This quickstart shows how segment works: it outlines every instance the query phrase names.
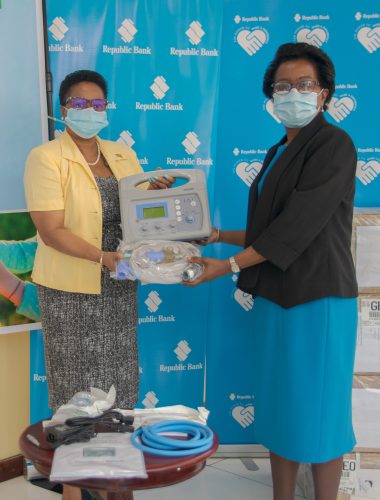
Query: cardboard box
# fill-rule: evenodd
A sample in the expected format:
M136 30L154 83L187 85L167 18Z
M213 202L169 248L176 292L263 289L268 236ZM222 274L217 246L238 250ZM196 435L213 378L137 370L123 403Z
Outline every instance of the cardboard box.
M354 380L352 394L352 406L353 422L357 443L354 451L380 453L380 374L375 375L355 375Z
M357 343L355 361L355 373L380 373L380 295L360 294L358 304L359 310Z
M344 455L342 475L337 500L380 500L380 452L378 453L353 453ZM310 464L301 464L298 476L297 483L303 494L307 500L315 500L312 473Z
M356 208L353 219L353 231L352 236L351 249L355 265L360 293L367 293L380 295L380 254L379 250L380 246L380 208L365 208L362 209Z
M376 374L355 375L353 383L353 419L357 442L354 452L345 455L343 459L342 475L337 500L380 500L380 373ZM301 464L297 482L298 486L307 500L314 500L314 488L311 468L310 464Z

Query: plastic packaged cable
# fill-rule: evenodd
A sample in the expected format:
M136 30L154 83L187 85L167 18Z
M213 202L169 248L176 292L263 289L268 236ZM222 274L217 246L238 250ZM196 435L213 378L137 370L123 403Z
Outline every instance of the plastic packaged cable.
M100 415L111 408L113 406L116 399L116 388L112 385L108 393L98 388L91 388L89 392L78 392L65 404L59 407L50 420L43 420L43 428L60 424L64 424L67 419L77 417L83 417L87 416L94 417Z
M200 249L191 243L183 242L152 240L147 240L130 244L120 243L119 251L123 253L124 259L120 260L117 266L116 272L110 275L117 279L127 279L134 280L138 279L146 283L159 284L175 284L184 281L193 281L203 272L203 266L197 263L189 263L189 257L201 257Z

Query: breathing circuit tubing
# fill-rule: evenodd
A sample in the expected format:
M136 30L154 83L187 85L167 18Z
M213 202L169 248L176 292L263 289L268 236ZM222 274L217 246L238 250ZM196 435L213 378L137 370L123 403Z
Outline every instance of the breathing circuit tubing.
M174 420L167 421L141 427L134 432L131 437L131 441L134 446L143 451L152 454L166 456L186 456L201 453L210 449L212 445L214 436L212 430L207 426L194 422ZM176 433L187 434L191 438L186 440L161 435L161 434Z

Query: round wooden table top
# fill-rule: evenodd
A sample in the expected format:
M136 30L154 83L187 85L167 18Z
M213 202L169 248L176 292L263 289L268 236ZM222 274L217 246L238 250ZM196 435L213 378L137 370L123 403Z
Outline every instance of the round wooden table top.
M88 490L103 490L108 492L107 498L116 500L129 499L133 498L132 490L153 488L166 486L181 482L194 476L204 468L206 461L217 449L219 442L214 432L214 442L210 449L202 453L184 457L166 457L144 453L146 469L148 475L146 479L137 478L123 479L85 479L66 483ZM21 451L25 457L31 460L38 471L45 476L49 478L54 452L49 446L45 439L41 421L26 428L20 438L19 443ZM33 443L33 438L38 442L39 446ZM30 440L27 435L32 436Z

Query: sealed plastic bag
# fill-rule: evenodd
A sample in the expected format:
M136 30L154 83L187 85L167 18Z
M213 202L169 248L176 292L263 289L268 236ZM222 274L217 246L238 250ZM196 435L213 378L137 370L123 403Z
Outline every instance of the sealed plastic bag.
M46 427L64 423L67 419L75 417L83 417L87 416L94 417L100 415L112 407L116 399L116 388L112 385L108 393L108 394L102 390L97 388L91 388L89 393L87 392L78 392L69 400L67 404L60 406L51 419L43 421L43 427Z
M111 433L100 433L95 437L85 443L75 443L61 446L55 450L50 477L50 481L72 481L87 478L100 478L104 479L121 478L146 478L147 476L143 453L132 445L129 434Z
M120 243L119 250L125 256L119 262L115 273L110 275L117 279L127 279L134 280L138 279L146 283L159 284L175 284L184 281L193 281L203 272L203 266L197 263L191 263L187 260L191 257L200 257L201 255L199 248L191 243L184 242L153 240L147 240L130 244Z
M119 411L125 415L134 416L134 427L137 428L141 426L169 420L186 420L190 422L195 422L206 425L209 414L209 410L204 407L199 407L195 409L182 405L175 405L171 406L167 406L154 408L148 408L144 409L136 408L132 410L119 409Z

